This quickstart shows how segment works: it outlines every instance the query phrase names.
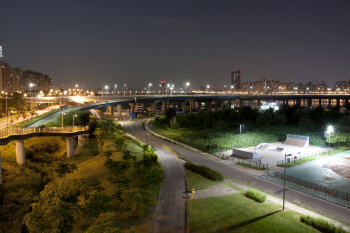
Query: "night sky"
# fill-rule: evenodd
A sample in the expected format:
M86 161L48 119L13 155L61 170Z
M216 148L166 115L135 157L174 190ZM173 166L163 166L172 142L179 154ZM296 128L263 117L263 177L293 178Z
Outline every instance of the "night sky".
M230 77L232 70L242 69L242 82L259 80L263 78L292 82L324 81L333 87L335 80L350 80L350 1L329 0L325 1L296 0L258 1L131 1L20 1L0 0L0 43L3 47L4 60L14 68L28 69L49 74L55 84L64 84L68 87L73 87L76 83L88 87L101 87L105 85L113 85L145 88L150 82L157 87L162 79L179 87L188 80L193 88L209 84L221 88L225 85L230 85Z

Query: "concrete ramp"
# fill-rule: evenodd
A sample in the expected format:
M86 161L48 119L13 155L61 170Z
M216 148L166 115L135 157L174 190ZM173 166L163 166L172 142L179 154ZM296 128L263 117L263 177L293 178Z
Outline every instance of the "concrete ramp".
M287 137L286 141L283 143L286 145L288 145L300 147L305 147L309 146L309 137L305 136L294 135L288 134Z
M236 149L231 149L233 150L232 153L233 157L235 155L247 158L248 159L250 159L261 158L262 156L255 152L252 152L244 151Z

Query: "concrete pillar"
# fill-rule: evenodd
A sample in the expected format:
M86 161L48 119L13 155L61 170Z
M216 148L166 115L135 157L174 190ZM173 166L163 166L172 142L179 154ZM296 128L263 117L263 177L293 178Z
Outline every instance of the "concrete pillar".
M338 98L336 99L337 105L337 107L340 108L341 107L340 104L340 98Z
M235 103L236 101L235 100L231 100L231 109L234 109L235 107Z
M151 109L152 107L152 112L156 112L156 102L154 102L153 104L152 102Z
M84 144L84 139L83 134L79 134L81 135L78 135L78 144L79 146L83 146Z
M186 112L186 102L183 102L182 105L182 111L184 115Z
M209 101L208 104L208 111L211 112L212 110L212 101Z
M122 115L122 106L121 105L117 105L117 115L120 116Z
M297 99L296 100L296 104L299 106L301 106L301 99L299 98Z
M194 105L194 101L191 100L190 103L190 115L192 113L192 109Z
M25 163L25 157L24 144L24 140L16 140L16 158L17 164L22 165L26 164Z
M330 98L329 97L328 102L329 109L331 109L332 105L332 99Z
M321 106L321 98L319 98L319 106Z
M100 110L101 114L100 115L100 119L104 119L104 116L105 110L101 108Z
M307 107L310 108L312 107L312 100L313 99L309 98L307 100Z
M1 161L1 146L0 149L0 185L3 184L2 179L2 174Z
M243 99L239 99L239 107L242 106L243 106Z
M201 101L197 101L198 105L197 109L197 113L200 109L201 111L202 103Z
M114 114L114 107L112 106L109 107L110 109L109 108L110 116L112 116L113 118Z
M259 99L257 99L257 108L260 109L261 105L261 100Z
M148 110L147 107L147 103L143 103L143 111L147 111Z
M73 156L74 154L74 148L73 141L73 137L66 137L67 151L67 157L69 158Z
M135 104L133 103L129 103L130 107L130 113L134 113L134 108Z
M167 107L166 101L163 101L163 111L164 113Z
M224 107L224 102L226 101L222 100L220 103L220 107L223 111Z

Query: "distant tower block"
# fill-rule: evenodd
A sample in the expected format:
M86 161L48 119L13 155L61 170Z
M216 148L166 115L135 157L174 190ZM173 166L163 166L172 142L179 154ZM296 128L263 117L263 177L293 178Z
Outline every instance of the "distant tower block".
M165 85L165 81L161 81L161 94L165 94L165 87L166 89Z
M231 73L231 85L233 86L233 90L235 91L239 91L241 88L241 70L236 70Z
M3 61L2 46L0 44L0 61Z

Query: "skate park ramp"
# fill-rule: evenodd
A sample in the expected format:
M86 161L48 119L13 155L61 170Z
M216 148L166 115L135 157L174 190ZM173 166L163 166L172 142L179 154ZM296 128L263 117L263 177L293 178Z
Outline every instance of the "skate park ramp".
M304 136L289 134L287 134L287 138L285 142L283 143L286 145L288 145L300 147L305 147L309 146L309 138L308 136Z
M266 150L278 152L283 152L284 150L284 148L274 146L274 145L267 143L263 143L259 144L257 147L256 145L256 150Z

